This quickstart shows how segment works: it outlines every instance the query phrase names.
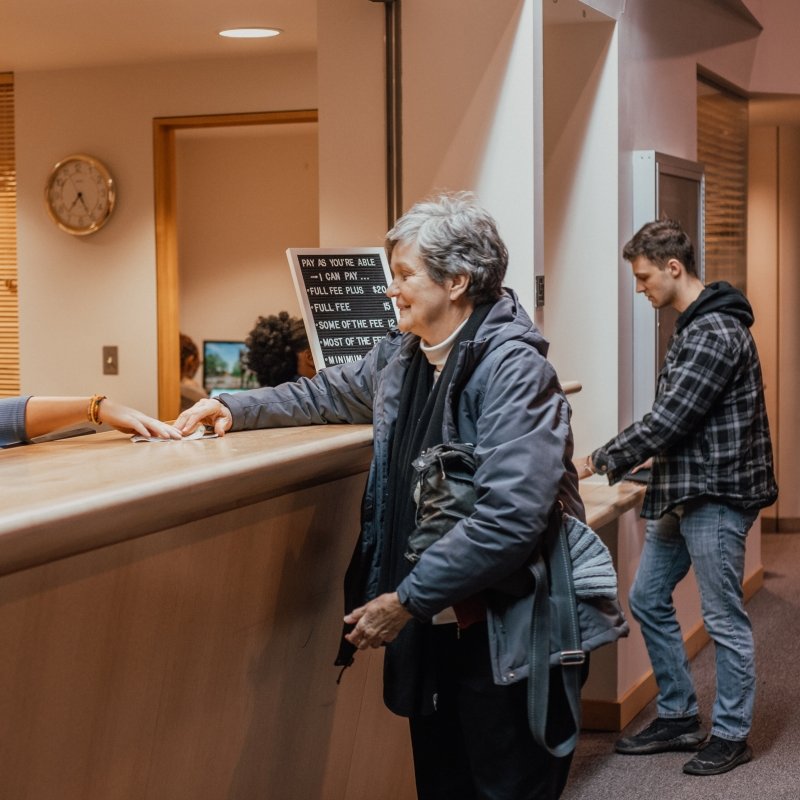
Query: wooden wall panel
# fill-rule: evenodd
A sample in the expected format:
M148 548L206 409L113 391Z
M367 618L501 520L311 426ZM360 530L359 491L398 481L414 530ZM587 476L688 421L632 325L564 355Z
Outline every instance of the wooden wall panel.
M779 530L800 531L800 495L795 489L800 481L800 467L797 462L796 454L800 445L800 416L797 412L797 398L800 391L800 317L797 313L797 303L800 298L800 233L797 222L800 211L800 125L781 125L778 132L778 257L779 261L777 293L778 377L779 438L776 443L779 484L782 490L778 503Z
M342 617L341 581L355 541L363 474L298 492L136 539L1 577L0 583L0 711L4 732L0 745L0 779L2 800L202 800L269 798L275 800L414 798L406 721L392 716L381 703L381 653L360 654L337 687L338 669L333 666Z

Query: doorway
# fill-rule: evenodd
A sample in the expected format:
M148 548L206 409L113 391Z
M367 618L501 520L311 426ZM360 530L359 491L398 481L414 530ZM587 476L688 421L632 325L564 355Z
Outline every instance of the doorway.
M241 128L252 126L287 126L317 123L317 110L290 111L160 118L154 120L154 147L156 239L159 416L163 419L173 419L179 414L180 394L180 371L179 336L182 318L180 277L178 207L178 174L177 137L180 132ZM225 282L238 271L236 263L227 263L220 269L219 282ZM223 196L218 197L218 203L228 207L241 203L247 208L247 203L239 196ZM296 242L286 241L285 247L294 246ZM257 218L258 209L250 209ZM208 179L214 181L213 173Z

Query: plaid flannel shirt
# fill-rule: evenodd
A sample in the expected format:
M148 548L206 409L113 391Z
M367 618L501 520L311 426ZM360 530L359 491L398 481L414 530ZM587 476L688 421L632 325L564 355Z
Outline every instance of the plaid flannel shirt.
M653 520L687 500L703 497L714 498L745 509L757 509L771 504L778 497L759 358L749 329L736 314L715 310L696 316L674 333L657 384L656 398L651 412L591 455L598 472L606 474L613 485L630 469L653 455L653 464L641 515Z

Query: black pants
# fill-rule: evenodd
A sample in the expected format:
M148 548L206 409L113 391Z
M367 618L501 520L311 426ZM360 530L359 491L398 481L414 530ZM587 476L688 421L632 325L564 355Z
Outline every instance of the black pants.
M436 713L411 718L410 725L418 800L557 800L566 782L572 757L555 758L535 743L529 729L527 714L527 680L503 687L495 685L492 678L486 623L478 623L458 633L455 625L435 626L433 646L438 690ZM562 720L567 728L568 712L557 670L551 670L551 719Z

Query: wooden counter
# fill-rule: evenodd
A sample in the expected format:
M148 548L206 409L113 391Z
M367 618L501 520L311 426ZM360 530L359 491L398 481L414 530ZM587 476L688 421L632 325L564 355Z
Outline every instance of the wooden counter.
M382 652L361 653L336 686L340 670L333 665L341 633L343 576L356 541L361 498L371 453L371 426L320 426L230 434L223 439L134 444L116 431L0 452L3 509L0 527L0 796L5 800L273 800L412 798L414 794L406 721L390 714L381 703Z
M357 538L362 492L371 455L371 426L316 426L230 434L222 439L134 444L115 431L0 452L3 512L0 522L0 797L4 800L313 800L412 800L415 796L406 721L389 713L382 704L382 651L360 652L337 686L339 671L333 665L341 630L343 577ZM654 690L641 637L633 624L631 637L596 653L584 696L584 719L590 727L618 727L649 700ZM623 604L641 551L643 527L637 515L643 487L625 482L611 488L595 477L580 483L590 522L607 543L618 566Z
M372 430L370 425L333 425L246 432L213 439L133 444L125 434L110 432L0 451L0 479L3 490L2 517L0 521L0 574L6 573L192 521L325 482L367 471L371 456ZM109 524L111 520L124 520L124 524Z
M587 519L587 524L596 531L614 522L627 511L640 508L645 492L645 485L626 481L609 486L605 478L597 477L581 481L580 486L581 497L584 503Z
M369 425L333 425L254 431L213 439L133 444L126 435L111 432L0 451L0 475L4 496L0 521L0 575L52 561L189 522L367 470L371 456L372 431ZM610 488L605 482L582 481L581 490L590 527L599 529L639 503L644 493L644 486L624 482ZM109 519L124 520L124 525L109 525Z

